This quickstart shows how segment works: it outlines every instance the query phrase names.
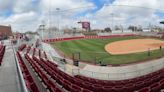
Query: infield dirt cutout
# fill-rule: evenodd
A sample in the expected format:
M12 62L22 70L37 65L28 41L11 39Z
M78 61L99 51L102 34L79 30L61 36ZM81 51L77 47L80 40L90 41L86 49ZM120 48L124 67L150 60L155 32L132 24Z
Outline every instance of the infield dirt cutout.
M127 54L141 52L148 51L148 49L153 50L160 49L160 45L162 47L164 47L164 41L159 40L155 39L133 39L131 40L126 40L113 42L106 45L105 46L105 50L109 53L114 55L121 54Z

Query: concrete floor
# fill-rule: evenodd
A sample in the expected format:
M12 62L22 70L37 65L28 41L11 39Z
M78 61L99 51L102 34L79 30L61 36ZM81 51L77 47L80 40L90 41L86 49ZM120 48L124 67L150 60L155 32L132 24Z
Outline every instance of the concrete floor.
M6 43L4 44L8 46L6 46L6 50L3 60L2 65L0 67L0 92L20 92L20 86L17 72L16 65L13 52L12 47L8 41L3 42Z

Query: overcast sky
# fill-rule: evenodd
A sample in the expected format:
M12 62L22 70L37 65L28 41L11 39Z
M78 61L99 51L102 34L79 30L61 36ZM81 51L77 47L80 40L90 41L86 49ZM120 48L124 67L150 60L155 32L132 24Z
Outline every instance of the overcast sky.
M141 25L146 26L150 24L155 24L159 25L158 22L164 19L164 11L161 9L164 9L164 0L0 0L0 24L3 25L11 25L13 30L22 32L29 31L36 31L37 28L40 23L44 20L45 24L47 24L51 23L51 26L58 26L58 22L61 28L62 27L78 27L80 26L76 23L79 21L90 21L93 28L102 28L108 26L116 25L121 25L125 26L130 25ZM59 12L58 10L57 12L56 8L60 8ZM48 20L51 19L51 21Z

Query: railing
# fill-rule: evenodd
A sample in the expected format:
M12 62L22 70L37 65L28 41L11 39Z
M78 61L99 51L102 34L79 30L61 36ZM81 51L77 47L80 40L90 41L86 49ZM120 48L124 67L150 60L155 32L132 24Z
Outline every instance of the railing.
M14 54L16 64L17 70L19 81L21 87L19 92L28 92L28 89L27 88L22 74L19 63L18 64L18 59L16 55L16 52L14 48L12 43L11 42L12 46L12 47Z
M128 72L125 71L125 72L120 73L116 71L115 73L104 73L89 71L81 69L73 69L72 72L73 75L81 75L94 78L98 79L107 80L122 80L126 79L133 78L148 74L154 72L163 68L164 68L164 62L161 62L156 65L153 65L149 67L140 69L134 71Z
M111 73L107 73L95 72L82 69L78 68L74 69L73 68L70 74L75 75L81 75L93 78L104 80L121 80L133 78L148 74L154 72L163 68L164 68L164 61L160 61L158 62L157 62L148 67L149 66L145 66L145 68L143 67L144 68L139 68L135 70L131 70L129 69L130 71L129 72L121 70L116 71L112 73L111 71ZM56 57L52 59L56 60L54 61L61 62L60 60L61 59ZM106 68L109 66L103 66L98 68L102 69L100 68ZM64 65L60 66L59 64L59 67L62 67L62 69L65 64L63 63L59 63ZM67 61L71 62L68 60L67 60ZM66 69L68 68L66 67L65 67ZM152 61L151 63L153 63Z

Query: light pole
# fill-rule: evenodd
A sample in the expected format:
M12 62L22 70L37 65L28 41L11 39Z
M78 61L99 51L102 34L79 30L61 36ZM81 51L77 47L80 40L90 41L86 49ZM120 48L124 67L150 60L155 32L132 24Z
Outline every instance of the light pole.
M44 23L39 26L39 30L41 31L41 38L43 41L43 35L44 37L43 33L45 29L45 24Z
M57 25L58 23L58 33L60 29L60 23L59 25L60 18L60 14L59 16L60 10L60 8L56 8L56 9L58 13L58 18L57 23L58 21Z
M113 24L114 20L114 15L115 14L111 13L112 19L112 31L114 31L114 22Z
M48 32L49 30L48 34L48 37L51 38L51 0L49 2L49 27Z

